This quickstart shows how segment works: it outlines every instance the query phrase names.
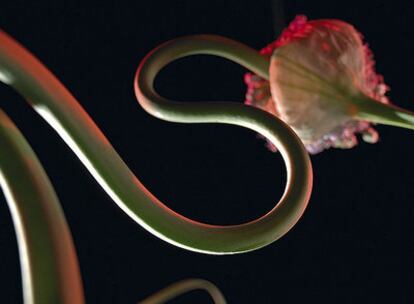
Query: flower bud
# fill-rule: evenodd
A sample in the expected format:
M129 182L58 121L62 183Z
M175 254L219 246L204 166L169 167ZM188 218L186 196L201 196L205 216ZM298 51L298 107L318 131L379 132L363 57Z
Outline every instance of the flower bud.
M263 109L276 115L293 128L303 142L310 153L314 154L331 147L340 148L353 148L357 143L356 133L361 133L363 140L372 143L378 141L378 135L368 121L356 119L353 115L357 110L357 104L353 100L368 98L381 103L389 103L384 95L389 88L383 83L382 76L376 74L372 54L367 46L363 44L362 37L352 25L339 20L323 20L307 21L305 16L297 16L279 38L261 51L264 56L270 56L269 82L256 75L247 74L245 78L248 89L246 96L246 103Z

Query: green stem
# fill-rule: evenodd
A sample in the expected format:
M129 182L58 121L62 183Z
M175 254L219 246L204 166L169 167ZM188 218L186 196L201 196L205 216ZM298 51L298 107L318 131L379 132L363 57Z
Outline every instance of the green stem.
M218 249L215 253L235 253L253 250L269 244L289 231L301 216L309 199L312 182L312 172L309 158L300 140L290 128L276 117L264 111L237 103L226 102L188 103L172 101L158 95L152 87L156 76L161 69L172 61L185 56L200 54L205 54L223 57L245 66L264 78L268 79L268 60L261 56L254 50L234 41L219 36L201 35L181 38L167 42L152 51L141 63L137 71L135 81L135 90L138 101L147 112L156 117L168 121L184 123L222 123L236 125L251 129L267 137L280 151L287 167L287 183L284 195L276 206L266 215L254 221L240 225L228 226L213 226L196 223L202 230L197 227L192 228L194 233L201 232L200 238L203 242ZM201 244L196 238L190 237L194 240L194 244Z
M29 304L57 303L68 304L84 304L82 283L75 251L71 235L57 197L49 180L37 158L27 142L11 120L0 109L0 185L3 190L11 212L18 243L21 267L24 303Z
M213 300L215 304L226 304L226 301L223 295L217 287L213 284L207 281L199 279L189 279L187 280L179 281L157 292L144 300L139 302L138 304L161 304L166 302L185 293L198 289L201 289L207 291Z
M4 32L0 32L0 79L17 90L49 124L53 127L79 158L85 166L111 198L132 218L143 227L160 238L180 247L199 252L215 254L225 254L249 251L265 246L279 238L292 228L299 219L306 208L310 196L312 181L312 172L309 157L299 139L290 128L270 114L255 108L236 103L174 103L160 97L152 89L154 77L163 66L178 58L194 54L212 54L224 57L239 63L263 76L267 75L268 62L252 49L231 40L214 36L201 36L182 38L165 44L155 50L143 60L137 73L135 87L139 101L146 110L161 118L179 122L208 122L232 124L250 128L270 139L280 150L287 167L287 183L284 195L274 209L264 216L254 221L240 225L224 226L209 225L191 220L176 213L161 202L145 188L120 157L93 121L70 93L56 78L53 74L32 55Z
M352 99L352 101L355 105L357 110L354 115L357 119L366 120L371 122L376 123L405 128L414 130L414 112L406 110L394 105L381 103L366 96L359 96L356 98Z

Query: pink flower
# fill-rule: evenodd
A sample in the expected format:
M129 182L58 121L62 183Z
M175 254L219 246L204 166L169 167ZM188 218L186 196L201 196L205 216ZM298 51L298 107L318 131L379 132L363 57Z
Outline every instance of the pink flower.
M364 45L361 34L357 32L353 26L343 21L330 19L323 20L307 21L306 16L297 16L277 40L261 50L261 55L270 57L269 81L251 73L245 74L245 82L248 87L245 103L265 110L277 116L292 127L301 139L310 153L315 154L332 147L337 148L353 148L357 143L356 134L362 134L362 139L367 142L374 143L378 141L378 135L369 122L355 119L352 114L355 103L347 102L360 96L365 96L382 103L390 103L385 95L388 88L383 82L382 76L376 74L372 54L367 45ZM269 143L269 148L276 149Z

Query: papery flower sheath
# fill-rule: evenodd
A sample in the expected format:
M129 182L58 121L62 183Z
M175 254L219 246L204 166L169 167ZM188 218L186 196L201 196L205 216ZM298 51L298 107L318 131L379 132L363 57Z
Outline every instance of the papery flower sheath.
M270 57L269 81L251 73L245 74L245 82L248 87L245 103L265 110L275 115L291 126L301 139L310 153L315 154L332 147L337 148L353 148L357 143L356 134L361 134L364 141L374 143L378 141L378 135L369 122L364 120L355 119L352 115L356 103L348 102L357 99L361 96L385 104L390 103L385 95L388 88L383 82L383 77L375 72L373 56L367 45L363 43L362 35L351 25L343 21L331 19L310 21L304 16L297 16L293 22L283 32L278 39L261 50L261 55ZM269 143L269 148L276 149Z

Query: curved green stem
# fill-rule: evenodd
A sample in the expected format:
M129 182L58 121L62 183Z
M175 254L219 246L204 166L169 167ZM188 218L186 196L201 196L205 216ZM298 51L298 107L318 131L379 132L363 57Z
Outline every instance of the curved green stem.
M240 225L228 226L212 226L194 222L194 232L201 231L200 236L203 242L208 240L209 245L217 248L215 253L237 253L256 249L272 242L286 233L298 220L306 207L311 192L312 174L310 160L299 139L291 129L281 121L269 113L242 104L228 102L188 103L172 101L159 96L154 90L153 83L158 72L171 61L187 56L198 54L214 55L226 58L249 68L263 77L267 78L268 74L264 67L268 65L267 59L261 56L254 50L234 41L221 37L209 35L200 35L181 38L167 42L152 51L141 63L137 71L135 81L135 91L139 102L146 111L158 118L169 121L184 123L222 123L242 126L253 130L265 136L278 147L287 166L287 183L284 195L276 206L266 215L254 221Z
M24 303L29 304L36 303L40 304L45 303L79 304L83 303L83 291L77 259L71 235L57 197L49 180L37 158L27 142L11 120L0 109L0 185L3 190L11 212L18 243L21 267Z
M186 38L167 43L154 51L143 61L137 74L135 87L139 100L147 111L155 110L164 119L183 122L219 122L243 126L256 131L269 138L280 150L287 166L287 185L284 195L274 209L261 218L245 224L229 226L215 226L193 221L176 213L161 202L145 188L123 161L93 121L69 92L36 58L4 32L0 32L0 79L17 90L42 117L52 126L75 153L105 191L129 216L146 229L160 238L180 247L204 253L221 254L237 253L257 249L274 241L286 233L298 220L306 207L310 196L312 181L312 173L309 157L299 139L285 124L271 115L255 108L231 103L185 104L168 102L157 95L152 89L152 82L159 69L172 60L180 57L198 53L213 54L225 57L237 62L265 76L267 69L267 62L255 51L239 43L226 39L213 36L203 36Z
M202 289L208 292L215 304L226 304L226 301L223 295L217 287L213 284L207 281L199 279L188 279L174 283L159 291L144 300L139 302L138 304L161 304L166 302L185 293L198 289Z

